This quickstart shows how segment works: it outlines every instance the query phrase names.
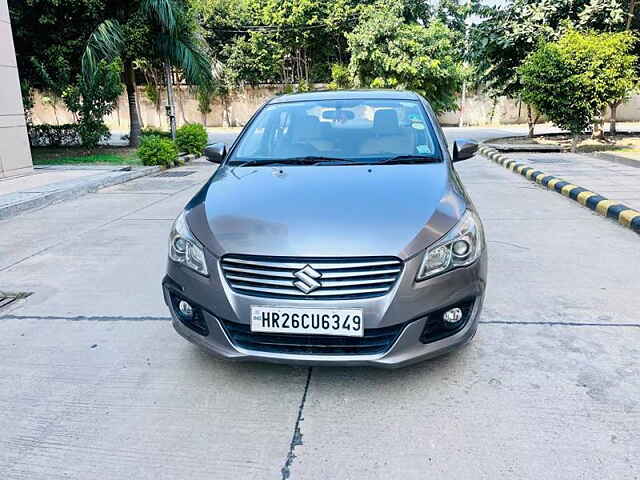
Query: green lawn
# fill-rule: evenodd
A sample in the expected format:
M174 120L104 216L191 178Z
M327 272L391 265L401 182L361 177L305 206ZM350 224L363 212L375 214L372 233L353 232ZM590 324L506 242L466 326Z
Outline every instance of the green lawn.
M87 150L80 147L62 147L58 148L32 148L33 165L141 165L141 162L137 156L135 149L124 147L118 147L100 148L92 150Z

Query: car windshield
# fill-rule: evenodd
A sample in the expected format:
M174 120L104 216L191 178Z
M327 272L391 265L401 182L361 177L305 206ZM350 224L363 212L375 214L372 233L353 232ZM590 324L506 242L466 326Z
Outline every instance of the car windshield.
M267 105L250 124L229 158L230 165L240 165L286 163L298 165L304 164L361 163L427 163L442 160L441 153L431 124L421 104L412 100L388 100L360 99L356 100L326 100L279 103Z

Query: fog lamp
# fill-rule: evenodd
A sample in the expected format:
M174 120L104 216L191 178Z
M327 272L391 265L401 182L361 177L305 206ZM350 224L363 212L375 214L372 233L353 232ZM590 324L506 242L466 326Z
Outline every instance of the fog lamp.
M187 318L191 318L193 315L193 309L191 305L187 302L183 300L181 300L178 305L178 308L181 314Z
M453 308L451 309L446 311L443 315L443 321L448 324L454 324L458 322L462 319L463 315L462 309L458 308Z

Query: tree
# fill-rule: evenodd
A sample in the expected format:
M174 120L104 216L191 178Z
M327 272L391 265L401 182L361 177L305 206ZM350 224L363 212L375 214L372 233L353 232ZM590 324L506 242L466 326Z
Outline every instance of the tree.
M616 110L618 105L627 100L638 84L637 63L637 57L631 53L637 40L631 33L627 32L605 34L575 35L565 40L584 43L582 50L587 52L583 61L586 66L591 81L595 83L603 102L611 108L611 121L610 132L616 135Z
M223 52L226 59L224 71L228 83L233 86L238 86L246 84L255 86L261 83L276 83L280 80L282 72L282 64L285 54L285 50L275 39L271 34L255 31L251 31L247 37L237 37L225 47Z
M528 58L518 70L523 85L522 96L525 101L535 106L553 122L560 127L570 131L573 136L572 152L576 150L577 136L585 130L598 110L599 104L587 100L584 95L581 75L566 58L558 43L547 43L532 54Z
M372 0L245 0L241 2L230 0L191 0L192 5L202 18L208 42L218 61L227 66L224 76L232 76L224 82L230 85L269 83L278 83L308 85L313 82L330 81L330 66L335 63L347 63L349 59L345 34L350 32L357 23L360 13ZM260 57L264 63L255 61L257 53ZM238 66L242 74L235 74Z
M578 135L585 131L606 105L623 97L637 81L633 68L636 58L628 53L633 44L633 40L628 33L582 33L571 29L557 41L544 44L528 58L518 70L522 83L522 98L537 108L559 127L570 131L573 135L572 152L576 149Z
M347 35L351 57L349 68L356 86L376 88L400 88L413 90L421 93L429 100L436 111L440 112L456 109L456 95L462 83L463 70L459 54L454 47L454 35L441 21L434 21L426 28L417 24L406 24L402 16L402 2L397 2L382 8L382 4L371 7L366 11L364 20L359 23L352 33Z
M80 58L85 47L86 41L95 25L95 19L103 14L104 0L9 0L9 9L12 25L17 62L21 80L28 88L51 93L59 98L66 88L76 80L76 76L80 71Z
M617 133L616 126L617 107L629 98L632 92L637 88L639 79L637 71L638 59L633 53L637 40L633 35L627 32L610 35L602 39L598 51L600 61L602 65L602 78L607 103L611 111L610 132L613 136Z
M76 85L68 87L63 94L63 98L69 110L77 116L79 125L78 130L83 146L90 148L96 147L100 141L109 138L109 130L105 124L103 118L114 110L117 101L123 90L120 78L122 66L119 60L108 64L104 61L99 62L93 75L88 78L79 74Z
M619 0L515 0L504 6L482 10L483 21L473 27L471 37L471 57L476 69L478 82L487 87L491 96L503 95L512 98L521 98L522 83L517 72L527 57L543 42L555 41L573 25L585 30L612 31L622 29L624 25L625 13L623 2ZM537 117L530 105L527 105L529 129L529 135L533 136Z
M123 72L129 104L130 128L130 146L138 146L141 130L136 93L136 83L134 67L134 61L138 59L147 59L153 62L166 62L181 70L188 82L195 85L204 84L212 81L210 58L194 17L181 0L140 0L132 1L106 0L104 12L109 12L90 36L82 58L82 70L87 79L95 75L97 66L100 60L112 61L120 57L123 62Z

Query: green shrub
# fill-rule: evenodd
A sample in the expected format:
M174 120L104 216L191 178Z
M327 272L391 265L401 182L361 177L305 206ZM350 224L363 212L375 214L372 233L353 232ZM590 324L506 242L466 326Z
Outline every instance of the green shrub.
M336 63L331 66L331 77L332 79L328 86L328 88L332 90L343 89L348 89L352 87L352 83L348 66L341 64Z
M173 165L177 158L178 154L178 150L174 142L169 139L158 136L150 135L146 135L141 138L141 142L138 151L138 156L144 165L159 165L169 167Z
M187 124L179 128L176 133L176 145L180 151L201 156L203 153L208 141L208 135L203 125L193 123L195 124Z
M28 126L28 133L31 146L36 147L50 147L71 146L80 145L81 139L78 124L72 124L54 125L46 124L34 125L32 124Z
M637 81L637 76L634 70L636 57L630 54L635 41L633 37L627 33L584 33L570 29L557 41L543 44L529 56L518 70L523 88L521 96L526 103L533 105L557 126L570 131L573 135L572 152L576 149L578 136L582 133L600 116L603 109L609 104L614 104L623 100L632 90Z
M94 148L101 142L109 139L110 132L104 121L104 117L115 110L119 96L124 92L120 77L122 70L122 64L119 59L111 63L99 62L92 76L78 75L76 84L68 86L64 91L62 96L68 109L75 114L78 120L78 130L83 147Z

